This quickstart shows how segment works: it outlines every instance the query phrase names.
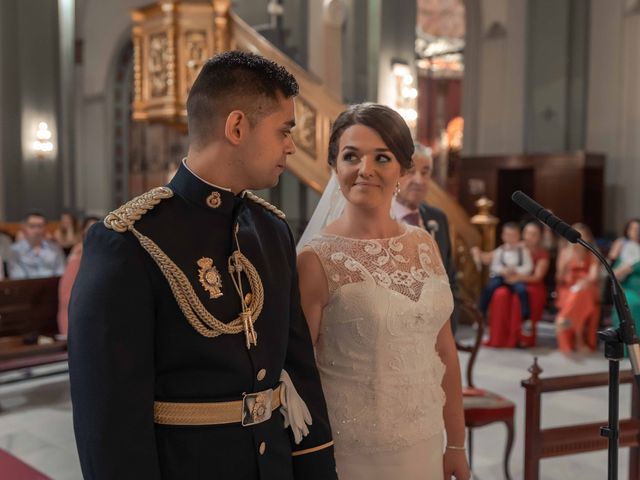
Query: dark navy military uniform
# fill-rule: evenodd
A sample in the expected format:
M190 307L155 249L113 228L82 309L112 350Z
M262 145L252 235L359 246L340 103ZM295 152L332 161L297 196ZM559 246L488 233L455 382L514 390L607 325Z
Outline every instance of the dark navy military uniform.
M168 186L174 194L140 215L128 210L135 222L135 230L153 241L185 275L203 306L216 318L226 323L237 317L243 305L228 270L228 260L237 246L258 271L264 290L264 306L254 325L258 344L247 349L245 333L223 334L209 339L189 324L160 268L131 231L119 232L98 223L87 234L81 265L72 294L70 306L69 357L75 433L84 477L92 479L182 479L243 480L336 479L332 437L308 329L300 306L293 239L285 221L249 197L213 187L195 176L183 164ZM283 368L287 370L297 390L311 412L313 422L306 437L296 446L290 429L284 428L282 415L276 409L269 420L247 427L237 423L218 425L169 425L154 423L154 402L222 402L242 399L244 394L277 387ZM214 299L199 281L199 258L210 257L219 272L222 296ZM246 299L250 284L245 280L242 287Z

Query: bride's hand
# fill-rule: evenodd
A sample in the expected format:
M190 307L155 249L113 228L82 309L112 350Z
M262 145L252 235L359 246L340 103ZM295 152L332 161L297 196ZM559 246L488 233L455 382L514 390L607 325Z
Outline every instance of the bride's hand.
M444 468L444 476L445 480L449 480L454 477L457 480L470 480L470 471L466 456L466 451L462 450L458 450L446 449L443 460Z

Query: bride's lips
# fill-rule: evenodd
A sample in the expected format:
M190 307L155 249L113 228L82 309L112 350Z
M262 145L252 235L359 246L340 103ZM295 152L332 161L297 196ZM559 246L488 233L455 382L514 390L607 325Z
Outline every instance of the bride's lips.
M354 183L354 186L369 187L379 187L379 185L374 184L366 182L358 182Z

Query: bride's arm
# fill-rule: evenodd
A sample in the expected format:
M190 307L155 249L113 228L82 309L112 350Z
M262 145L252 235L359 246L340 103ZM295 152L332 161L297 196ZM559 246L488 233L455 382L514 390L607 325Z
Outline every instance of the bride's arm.
M444 462L445 474L454 475L458 480L469 479L469 469L466 458L466 453L463 449L465 442L465 435L464 414L462 396L461 377L457 350L449 322L448 320L438 335L437 342L437 350L446 369L442 382L442 387L446 396L445 404L443 413L447 439L447 446L444 456Z
M314 345L316 344L318 338L322 316L322 311L328 300L329 293L325 273L319 259L315 253L310 249L306 247L298 256L297 260L301 301L301 305L310 330L311 338Z

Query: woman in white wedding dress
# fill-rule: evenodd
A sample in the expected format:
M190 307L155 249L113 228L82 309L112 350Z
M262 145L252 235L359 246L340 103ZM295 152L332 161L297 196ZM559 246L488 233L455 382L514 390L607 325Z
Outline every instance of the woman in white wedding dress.
M414 480L469 479L469 471L464 446L464 426L459 365L449 321L453 303L447 277L435 242L425 230L396 222L390 215L391 202L400 177L411 165L413 143L409 129L402 118L390 108L374 104L360 104L352 107L338 116L333 126L329 147L329 161L334 174L300 244L298 261L301 299L314 343L334 438L338 474L342 480Z

